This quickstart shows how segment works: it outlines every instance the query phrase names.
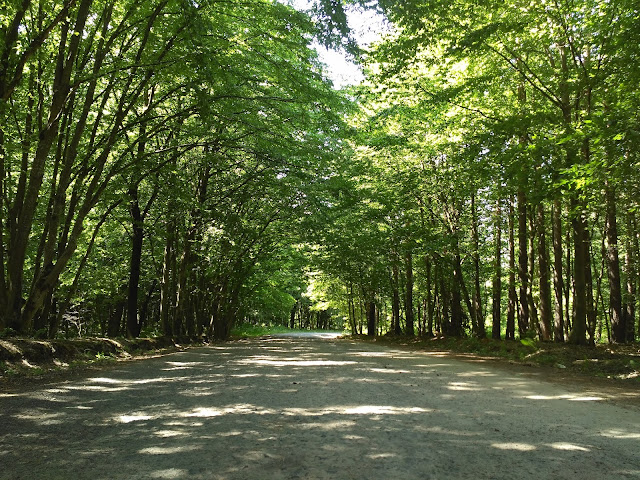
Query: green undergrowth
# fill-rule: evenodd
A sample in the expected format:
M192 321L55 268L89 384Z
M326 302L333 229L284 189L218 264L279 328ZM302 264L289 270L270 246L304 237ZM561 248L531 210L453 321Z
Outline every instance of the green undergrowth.
M241 324L234 327L231 332L231 338L233 339L240 338L257 337L276 334L293 332L293 330L283 326L271 326L264 324L259 325L249 324Z
M231 339L260 337L263 336L304 331L323 332L327 332L327 330L307 330L291 329L285 326L261 324L260 325L250 324L241 324L234 327L231 332Z
M534 339L526 339L511 341L491 339L439 337L429 339L420 337L412 338L397 336L384 336L366 340L385 344L401 346L433 352L444 351L462 356L469 355L507 360L512 363L530 366L549 367L564 371L598 377L614 378L640 384L640 345L636 343L627 345L613 345L579 346L538 341Z

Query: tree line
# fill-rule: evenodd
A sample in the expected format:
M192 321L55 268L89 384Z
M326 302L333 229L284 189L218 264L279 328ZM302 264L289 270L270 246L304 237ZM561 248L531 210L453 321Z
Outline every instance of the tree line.
M342 200L343 209L323 235L318 262L342 289L336 298L353 332L375 334L384 332L488 336L508 339L530 337L578 344L634 341L640 334L638 319L639 248L638 231L639 62L638 4L631 1L574 0L485 2L458 1L381 1L380 5L395 28L366 55L367 82L355 92L361 111L350 119L357 132L352 140L351 194Z
M4 3L1 10L0 70L0 331L54 338L62 332L75 335L206 334L226 339L234 319L261 315L261 307L290 310L300 283L295 272L278 283L267 280L278 275L285 258L295 258L295 239L300 236L305 218L322 208L333 165L339 158L344 99L326 80L311 41L316 37L328 44L344 37L325 21L340 14L341 8L319 4L314 13L300 12L282 3L259 0L244 2L173 0L22 0Z
M347 2L317 1L308 12L266 0L239 2L175 0L122 1L110 0L20 0L3 6L0 57L0 332L54 337L58 335L205 335L227 338L234 321L325 327L344 323L353 333L490 336L509 339L530 337L577 344L634 341L640 334L638 303L640 245L638 228L639 50L638 6L631 0L458 1L378 1L392 28L387 36L362 53L349 35L345 11ZM325 80L312 40L356 54L365 67L364 84L338 92Z

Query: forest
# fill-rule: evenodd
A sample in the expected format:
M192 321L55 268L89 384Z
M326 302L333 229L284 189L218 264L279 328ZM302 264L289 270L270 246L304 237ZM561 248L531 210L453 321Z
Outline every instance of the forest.
M226 340L235 324L246 323L345 329L354 334L535 339L584 345L606 342L627 343L640 338L639 148L640 144L640 5L634 0L377 0L319 0L301 9L277 0L12 0L0 4L0 334L48 338L86 336L204 336ZM335 88L313 46L320 44L343 52L362 66L365 78L359 85ZM378 41L363 48L349 29L348 13L375 8L390 26Z

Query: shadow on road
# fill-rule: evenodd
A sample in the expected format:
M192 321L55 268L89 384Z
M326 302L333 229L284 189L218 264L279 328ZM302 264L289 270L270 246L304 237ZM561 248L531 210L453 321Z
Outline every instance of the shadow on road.
M480 364L471 365L436 356L328 339L280 336L215 345L135 363L85 379L23 394L1 394L0 479L125 479L150 478L177 479L509 479L640 478L637 453L640 442L640 413L607 404L601 397L573 393Z

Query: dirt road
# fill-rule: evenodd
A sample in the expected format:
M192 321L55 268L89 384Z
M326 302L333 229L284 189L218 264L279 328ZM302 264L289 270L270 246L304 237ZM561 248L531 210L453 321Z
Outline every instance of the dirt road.
M241 341L195 349L148 360L126 363L85 378L21 392L0 392L0 479L106 479L454 479L640 479L640 410L607 400L601 396L539 381L534 375L503 370L487 364L463 362L432 354L410 352L331 338L290 337Z

